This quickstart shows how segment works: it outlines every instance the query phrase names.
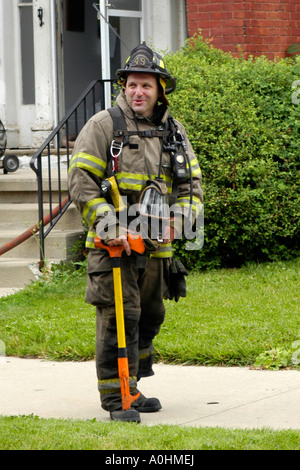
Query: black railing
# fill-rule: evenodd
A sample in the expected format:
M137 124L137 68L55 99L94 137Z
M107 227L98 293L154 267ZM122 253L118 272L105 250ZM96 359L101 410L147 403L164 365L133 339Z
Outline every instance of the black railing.
M92 115L104 108L104 82L113 82L113 80L94 80L89 86L67 114L60 122L48 137L43 144L30 160L30 167L36 173L38 186L38 200L39 210L38 221L40 256L40 267L44 266L45 252L45 240L47 236L68 208L72 201L67 186L67 174L72 151L72 144L84 125ZM44 217L45 208L49 207L48 215ZM49 224L48 229L44 227Z

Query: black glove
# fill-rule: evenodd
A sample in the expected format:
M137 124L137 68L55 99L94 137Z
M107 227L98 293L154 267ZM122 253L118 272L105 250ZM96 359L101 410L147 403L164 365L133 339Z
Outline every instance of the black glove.
M164 296L166 298L171 300L174 298L177 303L180 297L186 297L186 282L185 278L188 274L188 272L180 260L172 258L164 260L164 278L167 285L168 289Z

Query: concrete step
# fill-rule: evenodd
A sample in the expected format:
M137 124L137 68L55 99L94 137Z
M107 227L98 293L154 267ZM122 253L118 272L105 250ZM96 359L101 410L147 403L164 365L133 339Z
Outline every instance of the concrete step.
M0 248L13 240L38 223L38 187L35 173L29 167L29 159L24 157L24 167L20 167L15 173L0 174ZM15 289L21 288L38 278L38 268L40 256L39 239L38 233L11 250L0 256L0 290ZM73 204L72 204L64 214L54 228L45 239L45 263L58 262L76 258L74 251L74 242L84 236L81 216ZM44 164L48 159L43 162L43 176L44 216L48 215L50 211L49 202L49 195L50 185L47 177L51 172L51 191L52 211L58 205L60 192L62 202L68 196L67 177L67 167L66 160L60 172L61 184L58 183L57 165L44 168ZM53 159L55 164L55 155Z
M0 203L34 203L38 202L38 187L35 173L29 169L23 169L14 173L0 174ZM61 182L59 187L57 171L53 170L51 173L51 191L53 204L59 202L58 193L58 189L61 188L62 200L68 195L67 174L67 169L61 171ZM48 195L50 186L47 175L46 173L43 182L44 202L49 202L49 197Z
M84 234L82 230L73 231L75 230L52 230L46 238L45 243L45 257L47 260L58 259L65 260L70 258L72 253L71 253L74 242ZM40 254L38 233L2 255L1 255L0 259L5 258L18 258L22 259L27 258L32 258L38 261ZM0 247L2 247L13 240L20 235L20 232L15 230L0 230Z
M0 205L3 203L7 204L8 203L38 203L38 197L37 190L29 192L30 191L19 192L21 191L13 191L9 192L5 191L1 191L1 181L0 184ZM53 192L51 201L54 207L59 203L59 197L58 192ZM44 191L43 199L45 204L49 202L49 193ZM68 197L68 191L63 191L61 194L61 201Z
M37 279L32 268L34 268L37 259L28 258L20 260L19 258L3 259L3 255L0 258L0 287L3 288L12 287L16 288L23 287L33 281Z
M18 230L20 235L20 233L27 230L37 224L38 220L38 203L19 203L15 204L3 203L0 206L0 230ZM73 203L71 205L56 225L55 230L78 230L81 226L81 215ZM44 217L49 214L50 210L49 204L44 204ZM52 210L55 209L56 205L52 205Z
M13 258L4 260L3 257L0 257L0 289L8 289L6 288L15 289L22 288L25 286L38 279L38 263L36 259L29 258L20 260L19 258ZM55 260L58 262L60 260Z

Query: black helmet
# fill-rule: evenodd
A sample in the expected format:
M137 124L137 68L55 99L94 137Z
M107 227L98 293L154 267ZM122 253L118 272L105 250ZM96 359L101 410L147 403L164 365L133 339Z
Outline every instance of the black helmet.
M162 102L163 100L168 105L168 101L165 95L174 91L176 86L176 80L167 71L163 58L157 53L153 51L145 44L141 44L132 50L127 60L124 68L116 71L116 74L118 78L118 83L124 86L126 81L127 75L130 73L138 72L155 74L159 76L159 80L163 90Z

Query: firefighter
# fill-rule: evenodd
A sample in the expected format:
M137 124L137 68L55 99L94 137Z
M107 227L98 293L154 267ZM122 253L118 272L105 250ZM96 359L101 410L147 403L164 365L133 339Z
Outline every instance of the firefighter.
M115 420L140 422L140 412L155 412L162 408L158 398L146 398L142 393L129 410L122 410L120 385L117 363L117 340L111 260L106 250L95 248L95 238L101 238L108 246L124 245L125 250L121 259L122 282L126 338L130 379L130 390L132 395L138 395L137 383L141 378L152 376L154 354L153 339L158 334L165 315L164 298L168 297L168 288L164 276L166 261L172 259L172 240L181 237L184 223L192 223L202 203L201 171L183 126L169 114L167 95L175 90L175 80L167 71L163 58L143 43L132 51L123 69L116 71L121 90L113 108L119 112L119 118L114 118L110 110L103 110L92 117L83 128L76 140L69 169L69 186L71 197L89 227L86 242L88 252L86 302L96 306L96 368L102 408L110 413L110 418ZM170 205L173 199L175 209L164 228L160 240L145 236L146 256L138 256L130 250L127 238L127 232L130 227L130 209L138 205L142 194L157 179L164 187L164 199L166 194ZM120 194L125 202L127 218L122 217L115 210L111 199L100 187L112 174L115 178ZM174 162L176 135L183 141L187 160L181 170L189 172L183 177L177 177ZM186 209L190 209L191 220L187 221ZM123 127L127 128L117 131L116 127Z

